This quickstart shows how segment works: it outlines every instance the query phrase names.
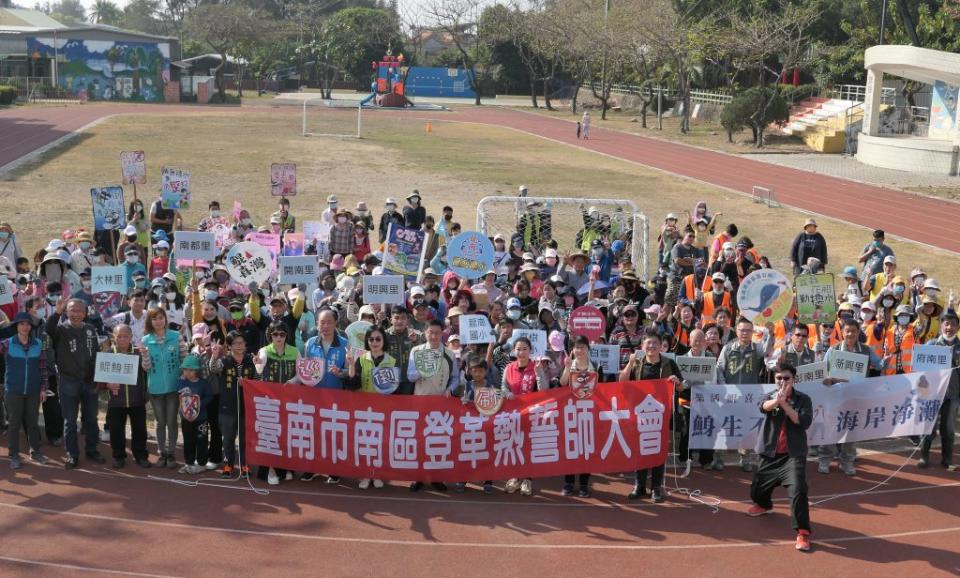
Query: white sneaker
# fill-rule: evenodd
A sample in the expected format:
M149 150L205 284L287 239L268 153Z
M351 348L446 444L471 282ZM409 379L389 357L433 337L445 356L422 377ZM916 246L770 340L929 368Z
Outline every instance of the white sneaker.
M855 476L857 472L855 467L852 462L842 462L840 468L843 473L848 476Z
M198 464L194 464L189 466L189 473L194 475L204 473L206 470L205 466Z
M279 485L280 481L278 476L274 468L270 468L268 471L267 481L269 485L275 485L273 486Z
M509 494L515 493L520 487L520 481L516 478L512 478L507 481L504 488L504 491Z
M365 490L369 488L371 484L371 480L367 478L365 478L360 480L358 484L358 488L362 490Z
M525 496L529 496L533 494L532 479L524 479L520 486L520 493Z
M384 487L384 483L382 480L378 479L373 479L373 487L378 489L382 489Z
M178 473L183 474L188 474L192 473L191 470L191 465L187 464L178 469Z
M101 442L105 443L109 443L110 441L110 433L107 431L101 429L100 431L99 438Z
M208 461L205 466L206 471L207 470L216 470L218 466L219 465L211 461Z
M820 459L818 462L818 473L823 474L830 474L830 461L828 460Z

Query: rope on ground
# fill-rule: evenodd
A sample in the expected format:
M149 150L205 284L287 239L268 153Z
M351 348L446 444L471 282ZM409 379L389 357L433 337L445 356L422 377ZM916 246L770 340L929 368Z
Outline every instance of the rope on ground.
M872 486L867 489L833 495L810 503L809 506L817 506L826 502L841 498L868 494L886 485L891 480L895 478L907 465L911 463L914 457L928 436L925 435L921 437L920 442L916 444L912 452L907 456L902 464L893 472L881 481Z

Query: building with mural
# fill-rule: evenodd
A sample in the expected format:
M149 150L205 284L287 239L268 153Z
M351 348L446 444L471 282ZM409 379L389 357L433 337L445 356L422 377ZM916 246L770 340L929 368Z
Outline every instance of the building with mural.
M81 100L115 100L161 102L165 100L165 87L171 80L171 57L175 60L180 58L178 41L174 38L150 35L103 25L51 26L52 18L35 16L38 12L12 9L20 22L16 25L8 24L14 20L3 15L11 9L0 9L0 31L3 41L0 45L0 77L28 77L49 79L50 84L60 87L69 94Z

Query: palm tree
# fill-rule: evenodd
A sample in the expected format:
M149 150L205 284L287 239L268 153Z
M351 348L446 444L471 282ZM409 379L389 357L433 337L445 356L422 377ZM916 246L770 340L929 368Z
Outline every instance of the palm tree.
M91 23L111 25L114 26L119 25L123 17L123 13L116 3L111 0L95 0L94 4L91 9L88 17Z

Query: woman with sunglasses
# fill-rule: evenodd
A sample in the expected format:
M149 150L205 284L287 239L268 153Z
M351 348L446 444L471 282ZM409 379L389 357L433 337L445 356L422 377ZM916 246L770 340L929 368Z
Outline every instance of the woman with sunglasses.
M271 342L266 346L261 348L254 360L254 364L259 374L261 380L276 383L286 383L297 377L297 365L298 353L295 347L287 344L287 325L282 321L274 321L269 326L267 332ZM279 485L281 478L292 481L294 473L280 469L269 468L266 474L268 485ZM261 467L258 475L262 480L264 468Z
M375 371L382 368L396 368L397 364L395 359L385 351L386 341L386 334L381 328L374 326L367 331L364 337L364 352L354 362L350 353L347 358L348 378L346 385L350 389L357 389L365 393L392 393L387 391L381 391L376 387ZM376 489L384 487L383 481L379 479L362 478L359 482L358 487L363 490L370 488L371 482ZM399 371L394 374L399 380Z

